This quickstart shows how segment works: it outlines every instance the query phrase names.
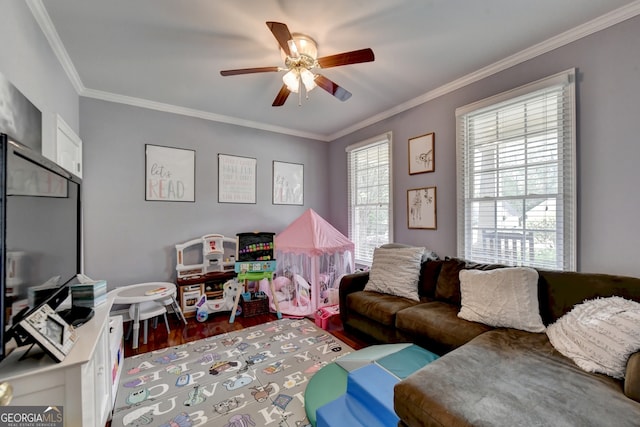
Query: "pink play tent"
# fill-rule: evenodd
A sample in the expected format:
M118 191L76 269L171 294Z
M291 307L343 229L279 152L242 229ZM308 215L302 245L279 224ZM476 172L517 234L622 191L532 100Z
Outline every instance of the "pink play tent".
M286 315L299 316L312 316L319 307L338 303L338 287L341 276L354 272L354 244L312 209L308 210L275 237L275 244L277 267L276 278L274 279L275 291L281 312ZM273 296L271 302L273 309Z

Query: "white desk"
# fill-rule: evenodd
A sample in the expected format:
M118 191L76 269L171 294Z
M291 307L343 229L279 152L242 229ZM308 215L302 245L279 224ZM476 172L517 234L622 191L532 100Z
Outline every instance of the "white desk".
M180 319L187 323L187 322L175 298L176 292L176 285L169 282L149 282L125 286L112 290L114 304L129 304L134 306L133 331L133 338L132 349L138 348L139 332L139 304L145 302L171 298L172 302L171 306ZM157 292L150 292L164 287L164 290Z

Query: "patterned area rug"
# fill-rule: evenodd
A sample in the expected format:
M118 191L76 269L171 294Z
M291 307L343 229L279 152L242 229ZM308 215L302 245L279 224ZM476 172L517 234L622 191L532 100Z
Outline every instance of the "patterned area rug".
M307 319L282 319L242 330L131 357L125 358L111 427L129 426L194 427L198 426L243 427L266 426L298 427L310 425L304 409L304 391L309 380L321 367L354 350Z

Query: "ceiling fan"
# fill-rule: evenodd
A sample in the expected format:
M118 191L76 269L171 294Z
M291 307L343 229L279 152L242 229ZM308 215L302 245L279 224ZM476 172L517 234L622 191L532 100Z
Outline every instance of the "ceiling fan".
M283 77L283 85L273 102L272 106L283 106L291 92L299 94L299 106L301 103L302 89L307 93L317 86L323 89L340 100L345 101L351 97L351 93L324 76L311 71L316 68L327 68L365 62L374 61L374 52L369 48L317 58L317 43L309 36L298 33L290 33L286 24L272 21L266 23L278 42L286 67L265 67L225 70L220 71L221 76L283 71L288 71Z

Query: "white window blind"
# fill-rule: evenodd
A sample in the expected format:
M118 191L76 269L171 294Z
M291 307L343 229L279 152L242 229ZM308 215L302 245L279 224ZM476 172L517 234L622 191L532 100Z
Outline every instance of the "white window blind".
M517 89L456 110L457 123L458 225L458 256L475 261L561 270L576 270L575 114L574 71L570 70Z
M391 166L391 133L357 144L352 145L346 148L348 161L349 237L355 244L355 261L359 264L371 265L373 257L373 252L376 247L392 241Z

